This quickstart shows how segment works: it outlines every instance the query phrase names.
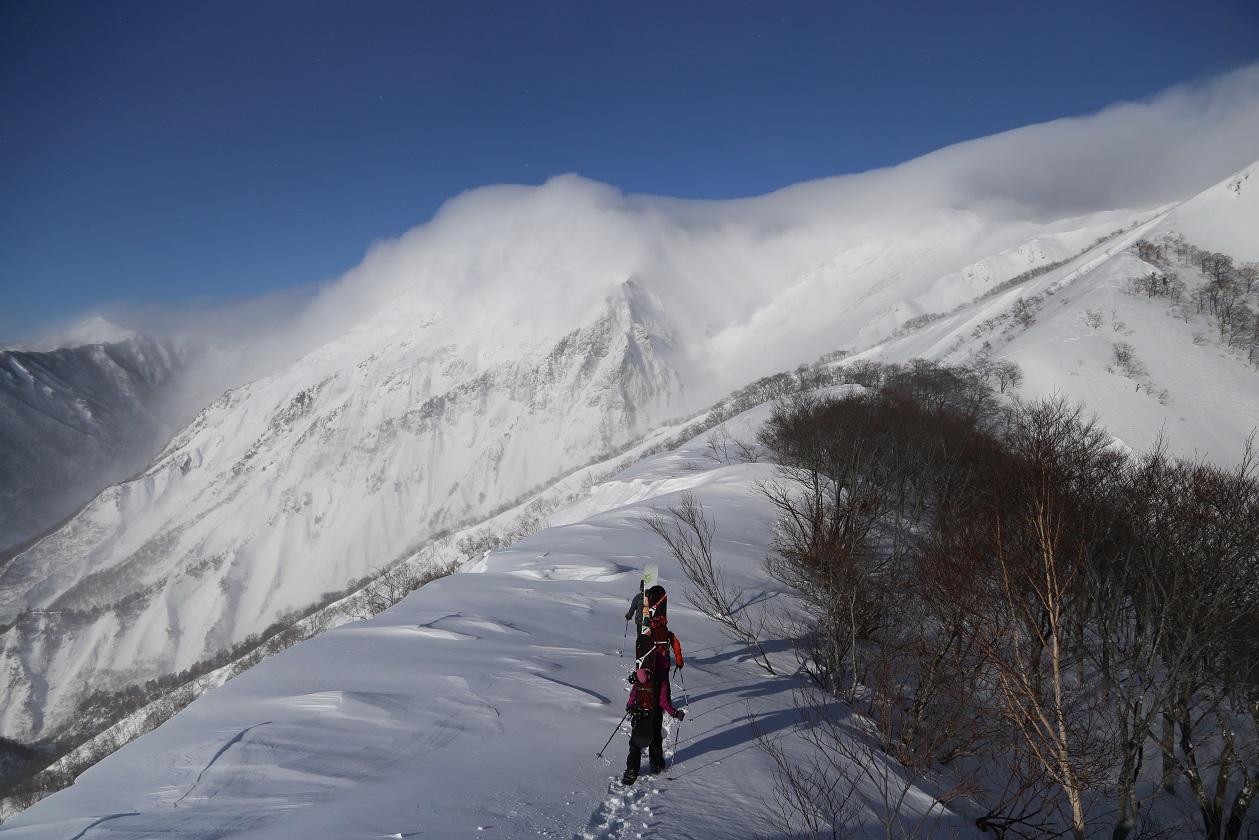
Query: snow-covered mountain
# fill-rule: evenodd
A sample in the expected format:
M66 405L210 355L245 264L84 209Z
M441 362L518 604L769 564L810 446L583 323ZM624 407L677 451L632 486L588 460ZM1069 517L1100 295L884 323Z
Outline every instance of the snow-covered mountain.
M898 337L876 342L852 358L899 362L921 357L959 365L983 356L1018 363L1026 376L1025 391L1041 396L1060 395L1087 405L1119 440L1137 452L1147 451L1162 436L1172 454L1224 464L1239 463L1251 434L1259 428L1259 372L1245 351L1218 338L1219 324L1188 297L1209 279L1191 265L1153 265L1142 260L1133 244L1180 238L1203 250L1227 254L1237 265L1259 263L1259 183L1259 164L1252 165L1181 203L1154 213L1136 213L1124 222L1041 236L940 277L925 293L894 305L900 325L908 314L929 322ZM1180 300L1134 292L1131 281L1155 273L1182 276L1188 287ZM1002 283L1037 267L1062 263L1056 267L993 293ZM1116 364L1116 349L1125 347L1131 356L1127 366ZM973 294L983 298L955 310Z
M155 341L96 318L50 343L22 345L0 350L0 551L33 538L76 511L104 488L133 476L145 468L172 432L171 398L187 361L185 352L168 342Z
M466 341L460 324L427 320L383 332L375 324L309 357L291 371L230 393L201 413L139 478L109 488L68 525L13 561L0 574L6 660L26 674L6 685L5 720L26 736L63 724L83 695L81 655L92 658L93 685L180 670L368 572L456 522L477 517L638 434L677 410L681 384L662 359L671 340L653 300L630 280L583 327L504 351L477 349L482 336Z
M761 638L777 673L770 674L687 601L684 574L643 520L691 493L712 520L722 572L749 604L782 606L781 585L765 572L777 512L756 486L776 475L755 437L772 408L765 403L723 423L724 436L701 435L604 480L590 480L606 463L575 472L562 489L587 488L579 498L551 515L548 527L512 546L467 563L462 573L434 582L372 619L340 627L265 661L82 774L73 786L13 817L5 826L14 838L227 836L280 838L411 837L572 837L590 840L780 836L778 765L757 741L764 736L792 761L808 761L807 739L792 737L800 722L796 692L804 681L789 642L770 631ZM657 563L670 594L669 625L681 640L687 666L673 677L673 702L687 710L686 720L665 722L666 774L620 784L628 731L622 720L630 649L623 616L646 563ZM985 838L974 822L985 812L965 797L943 803L935 779L904 778L881 750L856 751L863 760L844 828L857 837L888 837L882 821L893 808L916 837ZM1139 426L1144 412L1130 406L1108 413L1111 420ZM1163 812L1163 829L1190 831L1191 816ZM1024 390L1044 392L1053 382L1029 378ZM1009 346L1038 341L1030 329L1014 337ZM840 714L857 731L861 716L845 710ZM1259 384L1247 387L1252 406L1259 404ZM1106 825L1107 813L1092 813L1097 825Z
M766 598L778 588L760 566L772 519L769 503L751 493L753 482L774 475L768 464L721 465L706 457L702 438L589 488L583 498L552 516L552 527L424 588L374 619L338 628L262 663L82 775L73 787L35 805L3 826L15 838L233 836L280 838L431 837L635 837L716 838L767 834L773 826L757 808L773 789L772 764L754 746L752 719L773 735L789 726L794 654L779 643L771 647L784 672L771 678L682 599L681 573L641 522L641 516L690 490L717 516L718 546L732 582ZM690 714L667 738L675 781L642 779L632 790L613 783L624 765L626 738L616 733L626 698L623 618L645 562L658 562L671 595L670 625L682 641L686 666L675 682L676 703L689 703ZM733 437L750 443L764 408L729 423ZM606 760L595 757L607 739Z
M1181 350L1176 382L1157 373L1130 397L1131 380L1103 370L1116 334L1148 324L1097 307L1130 307L1115 288L1130 271L1143 271L1126 246L1189 221L1153 187L1149 209L1098 209L1051 219L1027 206L958 187L967 171L946 154L940 160L793 188L759 199L713 204L624 197L612 189L569 176L536 188L489 188L455 199L433 223L373 250L359 267L314 304L309 324L343 324L338 337L270 376L226 394L183 429L143 475L107 490L64 527L0 571L0 732L25 740L64 730L89 688L108 689L183 669L399 558L459 523L471 522L731 389L838 349L896 359L919 355L952 360L1006 354L1027 368L1030 382L1075 393L1076 376L1099 411L1112 396L1126 418L1162 410L1174 447L1202 447L1225 458L1237 453L1254 411L1246 364L1206 346L1194 357ZM1245 249L1256 219L1253 190L1224 186L1198 200L1217 231ZM1148 315L1150 371L1170 331L1194 348L1192 332L1153 310ZM1216 370L1235 403L1222 421L1202 390L1211 378L1188 373L1189 364ZM1031 268L1051 269L1014 289L972 302ZM1108 314L1107 333L1081 323L1081 307ZM1115 431L1135 446L1156 434L1119 425ZM893 340L889 338L935 313L944 316Z
M89 690L115 688L186 668L389 563L458 524L476 521L675 416L694 411L730 389L841 349L896 359L922 355L953 360L1003 353L1025 365L1036 382L1075 393L1075 373L1094 372L1083 395L1131 401L1194 429L1216 428L1216 438L1185 436L1188 445L1227 450L1247 425L1246 366L1206 348L1176 361L1215 368L1239 403L1224 422L1205 421L1201 390L1156 378L1128 396L1129 378L1101 376L1115 337L1081 323L1078 309L1113 305L1115 283L1139 267L1126 246L1179 224L1176 189L1147 186L1148 209L1085 208L1086 200L1059 201L1058 210L1012 200L1010 180L999 182L971 156L948 150L894 169L799 186L762 198L714 204L641 198L567 175L536 188L485 188L452 201L432 223L370 251L362 266L325 292L306 315L306 334L336 335L291 365L224 395L186 426L142 475L104 491L68 524L0 569L0 733L26 740L62 731ZM1200 201L1216 230L1254 230L1254 193L1243 173ZM1049 269L1018 288L971 302L1031 268ZM1157 312L1148 312L1149 330L1179 331L1192 349L1192 334ZM942 317L893 341L889 337L936 314ZM1024 298L1016 331L1005 324L1019 297ZM1152 339L1145 359L1176 345ZM1121 426L1114 430L1138 447L1145 438Z
M33 352L48 352L61 349L89 346L99 344L115 344L127 342L140 337L136 331L119 325L99 316L92 316L68 328L28 341L12 344L0 349Z
M313 304L294 336L333 335L297 361L228 393L198 414L139 476L106 489L66 525L0 569L0 734L26 740L62 733L91 689L112 689L183 669L460 526L482 520L558 479L565 494L595 485L528 541L469 563L465 573L426 587L377 619L339 629L268 661L91 770L80 783L13 820L15 836L84 836L102 822L121 836L263 833L270 837L513 834L625 836L668 818L671 836L718 836L741 792L772 788L772 766L751 747L750 715L767 727L792 725L789 682L766 679L679 597L669 617L693 657L686 678L696 710L674 755L692 770L685 798L652 787L610 792L591 756L619 718L619 621L642 563L662 559L639 517L690 488L715 510L731 575L749 591L773 590L759 563L768 547L771 513L750 491L769 465L705 462L702 440L599 482L579 468L751 381L845 349L844 365L865 360L1017 361L1024 373L1023 393L1081 398L1123 442L1140 451L1163 433L1172 452L1235 463L1259 417L1259 375L1244 354L1216 338L1210 317L1184 302L1132 293L1132 281L1157 270L1133 246L1177 235L1240 261L1259 261L1259 163L1212 184L1159 186L1151 171L1138 206L1112 207L1104 194L1049 203L1016 199L1009 182L1041 183L1045 174L1001 170L992 138L967 157L950 150L889 170L791 188L759 199L711 204L631 197L569 175L537 188L492 187L457 198L429 225L379 247ZM764 407L741 417L734 430L748 446ZM768 830L750 805L738 812L750 832ZM1205 279L1183 266L1189 287Z

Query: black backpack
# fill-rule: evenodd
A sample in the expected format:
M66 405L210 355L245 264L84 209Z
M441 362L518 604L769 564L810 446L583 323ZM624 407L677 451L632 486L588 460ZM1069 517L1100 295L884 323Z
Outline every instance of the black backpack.
M651 636L644 633L639 635L636 642L636 667L629 677L634 687L634 693L631 702L632 736L634 743L640 747L648 746L652 739L652 714L659 704L659 685L656 679L656 646Z

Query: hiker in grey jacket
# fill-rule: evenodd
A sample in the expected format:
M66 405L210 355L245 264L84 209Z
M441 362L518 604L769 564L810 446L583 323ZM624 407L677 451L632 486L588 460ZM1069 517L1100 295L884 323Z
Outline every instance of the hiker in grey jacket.
M625 619L628 621L633 618L639 633L643 633L643 583L640 579L639 591L635 596L628 611L625 615Z

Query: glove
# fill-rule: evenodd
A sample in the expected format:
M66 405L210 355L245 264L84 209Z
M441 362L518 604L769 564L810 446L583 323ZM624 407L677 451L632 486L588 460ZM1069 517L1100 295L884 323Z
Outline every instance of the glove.
M685 710L679 710L675 717L679 721L683 721L685 717Z
M683 662L679 662L676 666L675 668L675 672L680 671L684 667L684 663Z

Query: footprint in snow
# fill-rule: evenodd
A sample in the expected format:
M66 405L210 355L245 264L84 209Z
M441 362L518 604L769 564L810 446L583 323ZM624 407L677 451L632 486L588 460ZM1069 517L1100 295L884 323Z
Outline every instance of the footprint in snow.
M651 801L654 790L650 776L643 776L632 786L623 785L617 775L609 781L608 795L593 815L587 829L576 836L575 840L624 840L641 837L643 831L649 828L652 817Z

